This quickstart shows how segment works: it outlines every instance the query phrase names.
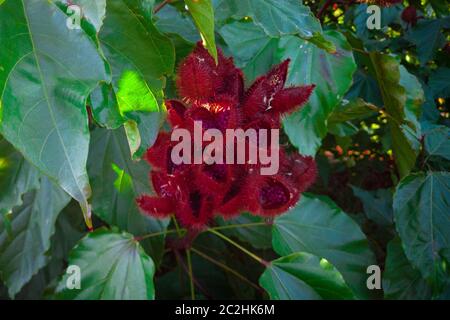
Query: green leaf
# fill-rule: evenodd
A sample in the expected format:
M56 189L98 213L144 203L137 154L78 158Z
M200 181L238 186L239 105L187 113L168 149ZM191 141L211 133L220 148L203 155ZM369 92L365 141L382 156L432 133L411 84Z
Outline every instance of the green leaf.
M109 80L104 63L97 51L96 46L82 30L66 28L66 16L53 2L34 0L29 1L8 1L0 7L0 41L3 47L0 54L3 72L0 72L0 88L2 105L1 114L2 121L0 129L5 138L15 146L28 160L61 186L67 192L80 203L87 223L90 224L90 215L88 201L90 194L90 188L85 168L89 142L88 119L85 105L88 94L101 80Z
M168 224L167 220L157 220L141 213L136 204L136 198L143 193L150 193L149 176L150 167L142 160L138 162L132 161L123 128L114 130L97 129L93 131L88 166L88 170L93 188L92 205L93 213L109 224L115 226L136 236L140 236L151 233L164 231ZM143 243L144 247L148 249L153 258L157 262L161 259L164 247L164 236L148 238Z
M427 174L423 173L412 174L403 179L398 186L394 198L394 217L397 230L402 240L406 255L413 265L422 272L423 277L432 281L437 285L440 281L441 272L443 261L450 262L450 220L448 216L450 209L449 198L450 200L450 174L447 172L431 172Z
M444 158L450 161L450 128L443 126L438 126L425 133L425 148L427 152L430 156L439 156Z
M434 96L434 98L446 98L450 97L450 68L447 68L443 67L438 69L435 72L431 74L429 81L429 86L430 86Z
M120 113L116 95L112 87L112 85L104 83L100 83L99 86L92 91L90 97L90 104L93 116L93 117L98 124L109 129L115 129L123 125L125 120Z
M39 172L26 161L19 152L14 149L7 141L0 137L0 221L2 215L10 211L14 207L20 205L22 201L22 195L31 190L39 188Z
M55 222L60 212L69 203L70 198L64 191L44 177L41 177L40 189L27 193L24 197L22 206L13 208L11 223L12 234L7 233L1 221L0 222L0 271L1 277L5 282L9 289L9 295L13 298L20 290L32 277L36 273L49 262L49 258L46 254L50 248L50 239L55 231Z
M372 116L378 112L378 108L374 105L366 102L362 99L358 98L350 101L344 99L333 111L330 115L328 119L329 122L344 122L352 120L363 119Z
M291 58L291 62L288 77L288 85L294 85L315 84L316 86L307 104L299 110L286 117L283 122L284 129L293 145L297 147L302 154L309 155L314 155L320 146L322 138L327 134L327 119L349 88L352 82L352 76L356 68L351 48L343 35L335 31L329 31L325 33L325 37L336 45L336 53L331 54L297 37L286 37L280 40L280 60Z
M273 248L279 255L286 255L296 252L305 251L326 259L338 269L351 289L362 299L371 296L366 285L367 276L366 271L368 266L375 264L375 257L369 248L367 240L357 224L330 200L326 197L304 194L298 205L285 214L276 218L273 225Z
M206 48L211 55L217 63L217 51L215 42L214 25L214 13L212 4L210 0L184 0L200 33Z
M156 98L143 80L136 72L130 71L125 71L119 80L118 85L117 99L120 113L123 115L127 113L138 111L145 112L159 112L159 107Z
M414 300L431 299L431 289L425 280L421 276L420 272L416 269L412 267L405 255L402 246L400 238L396 237L395 239L389 242L387 249L387 255L383 277L383 284L384 296L386 299L405 300Z
M191 18L182 13L172 6L166 4L155 16L156 18L155 25L160 31L166 34L175 34L179 36L186 41L191 43L195 43L200 40L199 34ZM178 56L178 49L177 54Z
M243 67L252 60L254 60L256 55L264 49L271 40L261 27L252 22L234 21L223 26L219 31L236 60L235 62L239 67ZM270 68L270 66L266 66L266 68Z
M170 40L158 31L150 19L142 19L141 12L136 7L134 1L118 0L107 2L106 15L103 26L99 34L99 40L103 51L109 63L113 77L113 88L117 97L120 98L119 91L126 92L119 101L119 106L125 104L134 107L135 97L146 91L144 99L140 102L144 103L144 107L140 107L141 111L135 110L133 114L127 113L127 120L132 120L133 134L129 137L135 139L129 143L138 158L154 143L161 122L164 117L163 94L162 89L164 85L164 75L172 74L174 68L175 56L174 48ZM117 110L114 109L112 117L113 119ZM155 99L159 107L155 108ZM133 95L133 89L138 89ZM124 78L129 80L124 82ZM130 82L134 85L129 86Z
M96 31L99 32L103 23L103 19L104 19L106 11L106 0L97 0L93 1L91 0L62 0L61 2L67 5L75 5L80 7L81 9L82 18L85 18L89 23L93 25Z
M45 299L52 293L58 282L60 276L64 271L66 266L66 262L70 251L79 240L81 239L85 232L85 226L78 204L73 201L66 207L62 211L58 216L55 225L55 232L51 239L51 245L50 249L47 253L49 260L48 264L37 273L33 277L14 298L18 300L32 300Z
M364 190L354 186L351 187L354 193L361 201L363 205L365 214L366 214L367 218L371 220L381 226L385 227L393 225L392 193L389 189L380 189L372 191Z
M244 70L245 78L248 85L258 77L263 74L269 71L271 67L276 62L276 51L278 47L279 38L268 37L262 28L252 22L245 22L235 21L222 27L219 32L227 44L235 59L236 65Z
M153 280L155 269L152 259L146 255L139 243L129 234L124 232L120 233L101 228L83 238L70 253L69 260L69 265L75 265L79 267L81 272L81 288L69 290L66 285L68 275L63 276L57 288L57 299L66 299L95 300L99 299L114 300L153 300L155 294Z
M310 39L314 37L318 37L322 31L320 23L312 14L308 6L303 5L300 1L294 0L223 0L216 8L216 13L219 17L219 20L224 20L229 17L238 20L248 16L271 37L278 37L288 35L298 35L305 39Z
M261 286L269 293L271 299L280 300L291 300L334 299L354 299L354 295L336 268L327 261L309 253L299 252L272 261L261 276L259 281Z
M218 224L224 227L222 232L227 235L236 237L240 240L248 243L255 248L260 249L264 249L271 248L272 242L272 232L269 224L264 223L264 219L247 213L245 213L235 218L230 219L226 219L218 218ZM229 228L225 227L231 225L243 225L237 227ZM261 224L259 225L253 225L255 224Z
M370 55L372 63L380 89L386 110L389 116L388 121L392 143L393 152L396 164L401 177L406 176L411 170L415 164L420 144L418 139L420 135L417 120L414 115L419 113L419 107L423 98L423 92L416 78L406 72L393 57L373 52Z
M441 19L425 19L419 20L417 24L405 37L414 44L416 45L418 57L420 61L421 65L425 65L429 60L433 59L434 56L438 49L442 47L445 43L445 39L444 35L441 31L444 27L447 28L450 26L450 18L446 17Z

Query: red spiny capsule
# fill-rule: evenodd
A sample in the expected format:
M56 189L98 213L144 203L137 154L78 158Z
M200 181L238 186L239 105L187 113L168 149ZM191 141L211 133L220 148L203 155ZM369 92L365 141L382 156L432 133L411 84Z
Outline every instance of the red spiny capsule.
M151 180L156 196L144 195L137 199L137 203L143 212L156 218L163 218L173 213L183 226L189 229L202 230L218 214L226 218L234 217L244 211L263 216L274 216L285 212L297 202L301 193L313 183L316 175L316 167L313 158L294 154L286 155L283 148L265 150L247 143L246 148L273 154L273 152L279 153L280 163L278 173L266 176L261 174L260 169L264 167L259 161L255 163L246 155L242 164L176 164L172 161L171 154L176 142L172 142L170 138L172 133L160 132L154 145L148 150L144 158L152 165ZM307 102L315 85L284 89L288 72L289 60L284 61L256 80L245 93L242 72L234 66L233 59L224 57L219 49L217 66L204 48L199 43L196 49L182 62L178 70L177 87L180 96L186 103L174 99L166 101L168 112L168 119L173 128L184 128L193 136L195 121L201 121L204 134L207 129L217 129L223 133L228 129L254 130L259 133L263 129L281 129L281 113L290 112ZM224 136L224 149L218 155L207 152L209 143L202 141L202 153L210 158L226 160L228 142ZM272 138L269 134L266 149L271 146ZM233 146L234 160L236 160L237 146Z

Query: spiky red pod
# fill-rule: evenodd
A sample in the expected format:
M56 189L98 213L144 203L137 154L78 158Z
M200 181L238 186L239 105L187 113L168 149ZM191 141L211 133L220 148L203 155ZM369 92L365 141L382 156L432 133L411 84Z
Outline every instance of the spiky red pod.
M154 217L159 218L165 218L169 216L173 212L175 208L172 201L167 198L155 197L144 195L137 199L138 206L145 212L148 213Z
M311 86L294 87L281 90L276 94L274 95L273 100L270 105L275 113L286 113L291 111L295 108L303 105L307 102L315 87L315 85L309 85Z
M200 120L203 134L208 129L218 129L224 136L223 150L215 150L208 159L221 159L225 163L227 152L234 151L234 164L175 164L171 157L171 153L177 142L171 141L171 133L161 132L153 146L148 150L144 158L152 165L151 180L156 197L144 195L136 200L141 210L159 219L173 213L185 228L201 230L218 214L226 218L234 217L244 211L263 216L274 216L285 212L297 202L302 192L314 182L316 172L314 159L296 154L286 155L283 148L272 149L270 133L266 146L255 146L248 142L245 146L246 150L263 151L271 155L275 152L280 156L280 168L277 172L269 176L262 175L260 169L266 167L258 160L255 164L246 151L243 163L237 164L237 146L232 143L231 150L227 149L227 138L225 133L227 129L254 130L259 133L264 128L269 134L271 129L281 129L281 115L306 103L315 85L284 89L289 65L289 59L276 66L265 75L258 78L245 93L242 72L234 66L232 58L225 58L219 49L217 65L205 49L198 43L196 50L181 63L178 72L177 89L184 102L177 100L166 100L169 122L173 128L186 129L193 137L196 122ZM202 141L200 146L203 152L207 149L209 142Z

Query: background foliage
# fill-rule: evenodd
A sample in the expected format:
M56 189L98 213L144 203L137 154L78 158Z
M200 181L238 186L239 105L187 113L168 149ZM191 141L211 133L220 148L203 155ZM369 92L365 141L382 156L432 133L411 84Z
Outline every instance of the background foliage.
M411 0L382 9L382 30L368 30L366 5L354 1L298 0L180 0L166 1L142 0L0 0L0 251L0 299L171 299L186 298L209 299L229 298L270 299L450 299L450 120L450 30L449 2L440 0ZM176 97L174 86L176 64L189 53L200 38L214 58L219 46L245 73L247 84L286 58L290 58L289 85L317 84L308 105L283 119L285 136L300 153L315 156L321 173L316 183L292 210L269 223L247 214L231 220L217 220L215 225L200 235L188 251L172 251L165 245L185 232L173 221L158 221L140 214L135 203L136 195L152 192L147 176L150 167L139 158L154 141L165 119L164 98ZM82 268L82 290L67 290L65 268L74 263ZM366 268L374 264L381 266L383 290L368 290ZM65 23L70 19L69 4L82 8L81 29L69 29ZM403 9L414 4L420 18L415 25L402 20Z

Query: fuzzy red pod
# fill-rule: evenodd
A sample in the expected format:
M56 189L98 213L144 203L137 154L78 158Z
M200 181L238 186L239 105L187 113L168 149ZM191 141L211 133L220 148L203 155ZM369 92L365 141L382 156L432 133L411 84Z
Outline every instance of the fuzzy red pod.
M148 150L144 158L152 165L151 180L155 195L143 195L136 200L143 212L158 219L173 214L184 227L196 231L203 230L217 214L229 219L245 211L266 217L272 217L284 213L297 202L302 192L313 183L316 173L315 161L310 157L304 157L298 154L287 156L283 148L271 149L272 136L268 135L266 155L277 153L280 161L278 171L270 175L263 175L261 169L267 165L252 159L245 155L243 163L237 161L237 146L231 143L233 150L228 149L226 129L248 130L253 129L256 133L262 130L281 129L281 116L292 111L306 103L314 89L314 85L284 88L289 68L289 60L284 61L256 80L248 90L244 89L242 71L235 67L232 59L224 57L219 49L217 65L204 47L199 43L196 48L180 65L178 70L177 87L181 100L167 100L168 120L172 127L171 132L160 132L154 145ZM170 156L178 142L171 141L171 135L175 129L185 129L191 137L195 133L197 122L201 122L202 134L206 135L207 129L215 129L223 135L223 149L217 154L215 148L207 163L175 164ZM260 155L261 146L255 146L251 140L245 140L246 151L254 147ZM203 155L207 154L210 139L206 141L202 140L200 147ZM229 151L233 151L234 164L224 163ZM221 163L210 162L219 159Z

